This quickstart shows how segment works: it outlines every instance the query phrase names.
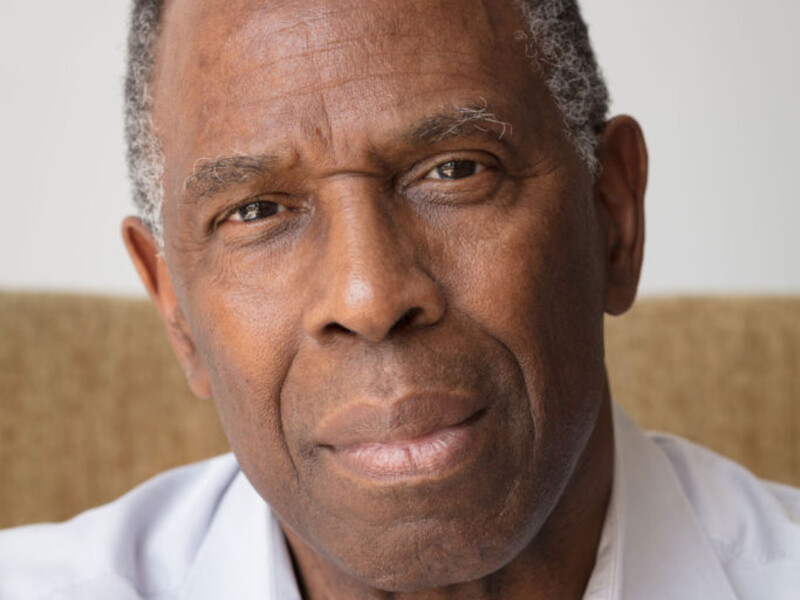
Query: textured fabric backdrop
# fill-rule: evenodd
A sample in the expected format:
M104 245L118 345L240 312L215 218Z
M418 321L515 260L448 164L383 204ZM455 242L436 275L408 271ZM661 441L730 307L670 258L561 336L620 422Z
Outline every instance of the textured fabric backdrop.
M152 475L167 468L227 451L228 447L214 413L213 403L192 398L152 307L142 300L8 292L0 294L0 527L43 520L61 520L91 506L111 500ZM762 477L800 485L800 298L680 298L641 300L630 314L607 321L607 353L613 396L644 426L681 434L744 463Z

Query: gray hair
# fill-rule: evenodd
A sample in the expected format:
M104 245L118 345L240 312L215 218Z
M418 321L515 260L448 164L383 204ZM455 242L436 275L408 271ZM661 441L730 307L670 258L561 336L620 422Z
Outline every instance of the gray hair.
M577 0L514 0L526 19L528 30L515 32L515 39L526 42L526 49L535 69L543 74L548 89L563 116L566 134L592 173L599 173L599 164L595 153L599 134L605 122L608 110L609 95L590 44L587 27L581 16ZM156 42L165 0L133 0L128 43L128 68L125 86L125 130L128 150L127 157L135 204L143 221L153 234L159 244L163 246L163 152L152 121L152 96L151 87L156 54Z
M125 133L127 145L127 163L133 190L134 203L142 220L152 233L161 247L163 247L163 218L162 211L164 195L163 182L164 160L160 142L156 134L152 118L152 96L151 87L156 51L156 40L165 0L133 0L133 4L128 41L128 64L125 85Z

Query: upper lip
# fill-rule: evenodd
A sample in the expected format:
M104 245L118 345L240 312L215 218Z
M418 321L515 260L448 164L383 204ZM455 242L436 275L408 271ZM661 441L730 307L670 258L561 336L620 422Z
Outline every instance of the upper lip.
M450 392L431 391L408 394L392 402L378 401L359 401L336 411L331 415L322 419L315 432L318 445L339 450L349 447L365 444L387 444L413 440L435 432L462 424L486 410L479 398Z

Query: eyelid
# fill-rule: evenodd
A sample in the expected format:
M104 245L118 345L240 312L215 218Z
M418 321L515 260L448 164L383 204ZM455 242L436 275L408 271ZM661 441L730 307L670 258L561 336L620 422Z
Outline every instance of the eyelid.
M433 157L418 162L409 172L408 176L403 178L406 185L410 185L417 181L431 181L438 182L440 181L452 183L469 179L468 177L462 180L444 180L431 178L427 178L428 174L446 163L456 161L472 161L483 167L472 176L476 176L486 171L501 168L500 160L494 155L488 152L479 150L456 150L448 152L443 152Z
M438 164L434 167L426 172L422 179L425 179L439 181L458 181L470 177L475 176L484 171L489 167L478 160L470 159L458 158L445 161ZM440 167L453 162L471 162L476 164L476 172L466 177L453 180L439 177L437 172ZM432 174L436 174L438 176L431 177Z
M247 222L240 219L237 214L239 210L249 205L261 202L274 204L279 207L276 215L291 210L285 203L277 201L271 194L266 196L253 196L248 198L221 212L218 217L213 220L210 227L214 230L227 223L232 223L236 225L246 225L263 221L269 220L269 218L261 219L251 222Z

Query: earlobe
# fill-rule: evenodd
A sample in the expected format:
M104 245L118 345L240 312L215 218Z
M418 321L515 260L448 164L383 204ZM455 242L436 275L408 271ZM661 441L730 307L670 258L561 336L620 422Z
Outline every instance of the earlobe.
M647 150L642 132L637 122L630 116L619 116L606 123L597 152L603 169L595 184L595 194L606 215L607 233L606 260L606 312L617 315L628 310L636 297L643 258L644 242L644 198L647 182Z
M202 398L209 398L211 394L208 378L199 356L190 330L177 300L165 260L154 237L141 220L135 217L128 217L123 221L122 234L127 250L142 281L161 318L173 349L183 369L189 385L195 395Z

